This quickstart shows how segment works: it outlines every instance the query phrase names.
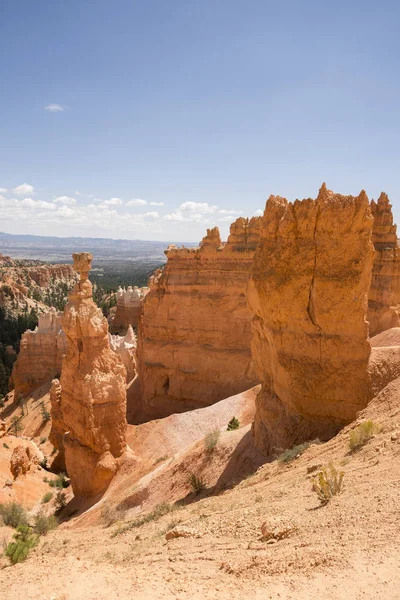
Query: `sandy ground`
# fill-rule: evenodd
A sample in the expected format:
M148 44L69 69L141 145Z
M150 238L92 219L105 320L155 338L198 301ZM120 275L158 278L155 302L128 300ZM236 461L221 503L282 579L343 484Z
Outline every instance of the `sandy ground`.
M349 452L349 427L326 444L314 444L288 465L276 460L251 473L258 460L251 446L249 426L222 434L214 451L208 454L201 439L159 464L133 486L134 475L127 468L104 497L84 515L74 517L43 538L26 562L12 567L2 558L0 576L0 599L27 600L180 599L206 599L225 598L309 600L314 598L398 600L400 596L399 493L400 487L400 381L395 381L387 386L360 417L359 421L370 417L382 429L356 453ZM342 493L322 508L311 488L316 468L331 461L345 473ZM148 514L161 502L169 502L174 510L134 527L138 515ZM196 496L191 490L187 477L193 472L203 479L207 488ZM274 532L288 531L284 539L265 541L260 539L263 522ZM166 540L167 531L182 528L189 537ZM13 531L3 527L0 535L8 539ZM236 484L229 490L232 473L236 474Z

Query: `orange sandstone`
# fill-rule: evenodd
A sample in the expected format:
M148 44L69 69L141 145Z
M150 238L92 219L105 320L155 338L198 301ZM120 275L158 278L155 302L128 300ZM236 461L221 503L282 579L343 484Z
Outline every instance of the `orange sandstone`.
M323 185L316 200L310 199L289 203L285 198L270 196L262 221L261 241L255 258L249 290L249 303L254 314L252 349L262 387L256 402L256 414L253 428L257 446L270 453L276 448L286 448L304 440L319 437L323 439L332 435L342 426L352 420L369 399L368 376L368 362L370 351L366 313L373 258L373 246L371 240L372 219L367 196L363 190L358 197L335 195Z

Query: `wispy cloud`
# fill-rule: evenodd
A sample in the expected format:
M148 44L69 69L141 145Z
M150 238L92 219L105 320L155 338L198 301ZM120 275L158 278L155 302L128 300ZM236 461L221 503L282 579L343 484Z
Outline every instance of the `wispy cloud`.
M6 193L7 191L7 189L5 188L0 188L0 195L2 193Z
M149 204L152 206L164 206L164 202L150 202Z
M28 195L34 193L34 188L31 184L23 183L12 190L14 194L22 196L24 195Z
M116 197L114 197L112 198L101 203L105 206L111 206L122 205L123 203L123 202L120 198Z
M54 203L57 203L65 205L75 205L77 201L75 198L66 196L60 196L54 199Z
M142 206L147 205L147 201L142 199L132 199L126 203L126 206Z
M50 112L60 112L64 111L64 107L61 105L55 103L51 103L44 107L44 109Z
M261 209L259 209L255 211L254 216L262 216L264 213L265 212Z
M164 219L166 220L180 222L200 222L209 223L209 217L217 212L218 208L217 206L206 203L198 203L189 201L182 204L173 212L165 215Z

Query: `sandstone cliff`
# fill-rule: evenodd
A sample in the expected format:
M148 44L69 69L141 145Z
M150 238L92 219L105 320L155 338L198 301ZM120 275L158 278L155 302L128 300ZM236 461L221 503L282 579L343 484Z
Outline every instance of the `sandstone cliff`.
M15 386L15 394L17 398L26 395L44 383L49 381L61 373L62 358L66 350L66 341L61 325L62 314L52 308L40 316L38 325L34 331L28 330L22 335L19 354L13 367L11 384Z
M162 272L158 271L149 281L150 290L144 299L138 334L138 365L142 390L142 407L149 417L157 417L209 405L247 389L258 383L252 366L250 345L251 333L251 314L247 306L246 291L251 266L259 238L260 218L247 219L239 218L232 225L227 243L222 245L218 227L208 231L199 248L177 248L171 245L166 252L167 263Z
M110 325L111 331L117 333L126 332L130 325L137 329L142 301L149 290L147 287L139 288L135 285L132 289L130 285L127 289L120 287L117 292L117 303L114 316Z
M61 390L57 389L57 382L53 383L52 404L52 413L58 429L51 434L53 441L59 439L62 431L66 466L75 495L84 496L92 496L101 492L108 486L118 467L119 459L126 449L126 371L119 356L110 349L107 321L92 299L92 286L88 278L92 257L89 253L73 254L75 270L80 273L80 280L69 294L69 299L64 311L62 323L67 339L67 352L63 361L60 384Z
M370 324L369 330L371 337L383 331L400 325L400 250L398 246L396 227L393 223L393 216L388 196L382 192L377 202L371 201L371 209L374 219L372 234L372 239L375 249L375 254L368 303L368 320Z
M316 200L310 199L288 203L286 199L272 196L268 199L262 222L261 241L255 258L249 290L249 303L254 313L252 349L262 387L256 402L256 414L253 428L257 445L270 453L275 448L286 448L296 443L317 437L323 439L332 435L344 424L350 422L369 399L367 366L370 350L366 318L368 289L370 284L373 255L371 238L372 218L365 192L356 197L335 195L323 185Z

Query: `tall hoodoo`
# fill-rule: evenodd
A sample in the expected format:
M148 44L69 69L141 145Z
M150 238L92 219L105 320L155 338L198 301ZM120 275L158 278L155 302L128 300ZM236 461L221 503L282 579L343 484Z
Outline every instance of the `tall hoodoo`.
M368 289L370 284L373 255L371 237L372 219L367 196L363 190L358 197L337 195L327 189L324 183L316 200L310 199L289 203L286 199L272 196L268 199L262 223L261 241L255 257L249 289L249 304L254 313L252 349L262 388L257 398L255 419L253 428L257 445L268 453L314 437L325 438L335 433L340 426L352 420L368 400L368 379L367 368L370 351L366 318Z
M239 218L231 226L231 232L226 244L222 244L218 228L209 229L198 248L178 248L172 245L166 250L167 264L150 279L150 290L144 299L138 338L138 363L142 392L142 407L147 416L158 417L208 405L245 390L259 382L252 365L250 345L252 316L247 306L246 293L250 270L259 238L260 218L247 219Z
M125 384L126 372L121 360L110 348L107 321L92 299L92 286L88 278L92 257L89 253L73 254L74 268L80 275L80 280L69 294L69 300L65 308L62 323L67 339L67 352L63 361L61 379L61 395L55 393L58 412L55 420L60 430L60 412L65 433L63 439L66 466L75 495L90 496L101 492L108 486L118 467L118 460L126 450L126 393Z
M398 246L396 226L393 222L392 207L386 194L382 192L377 202L372 200L370 205L374 220L372 235L372 239L375 249L375 254L370 291L369 292L368 313L369 329L371 337L390 328L400 326L400 250Z

